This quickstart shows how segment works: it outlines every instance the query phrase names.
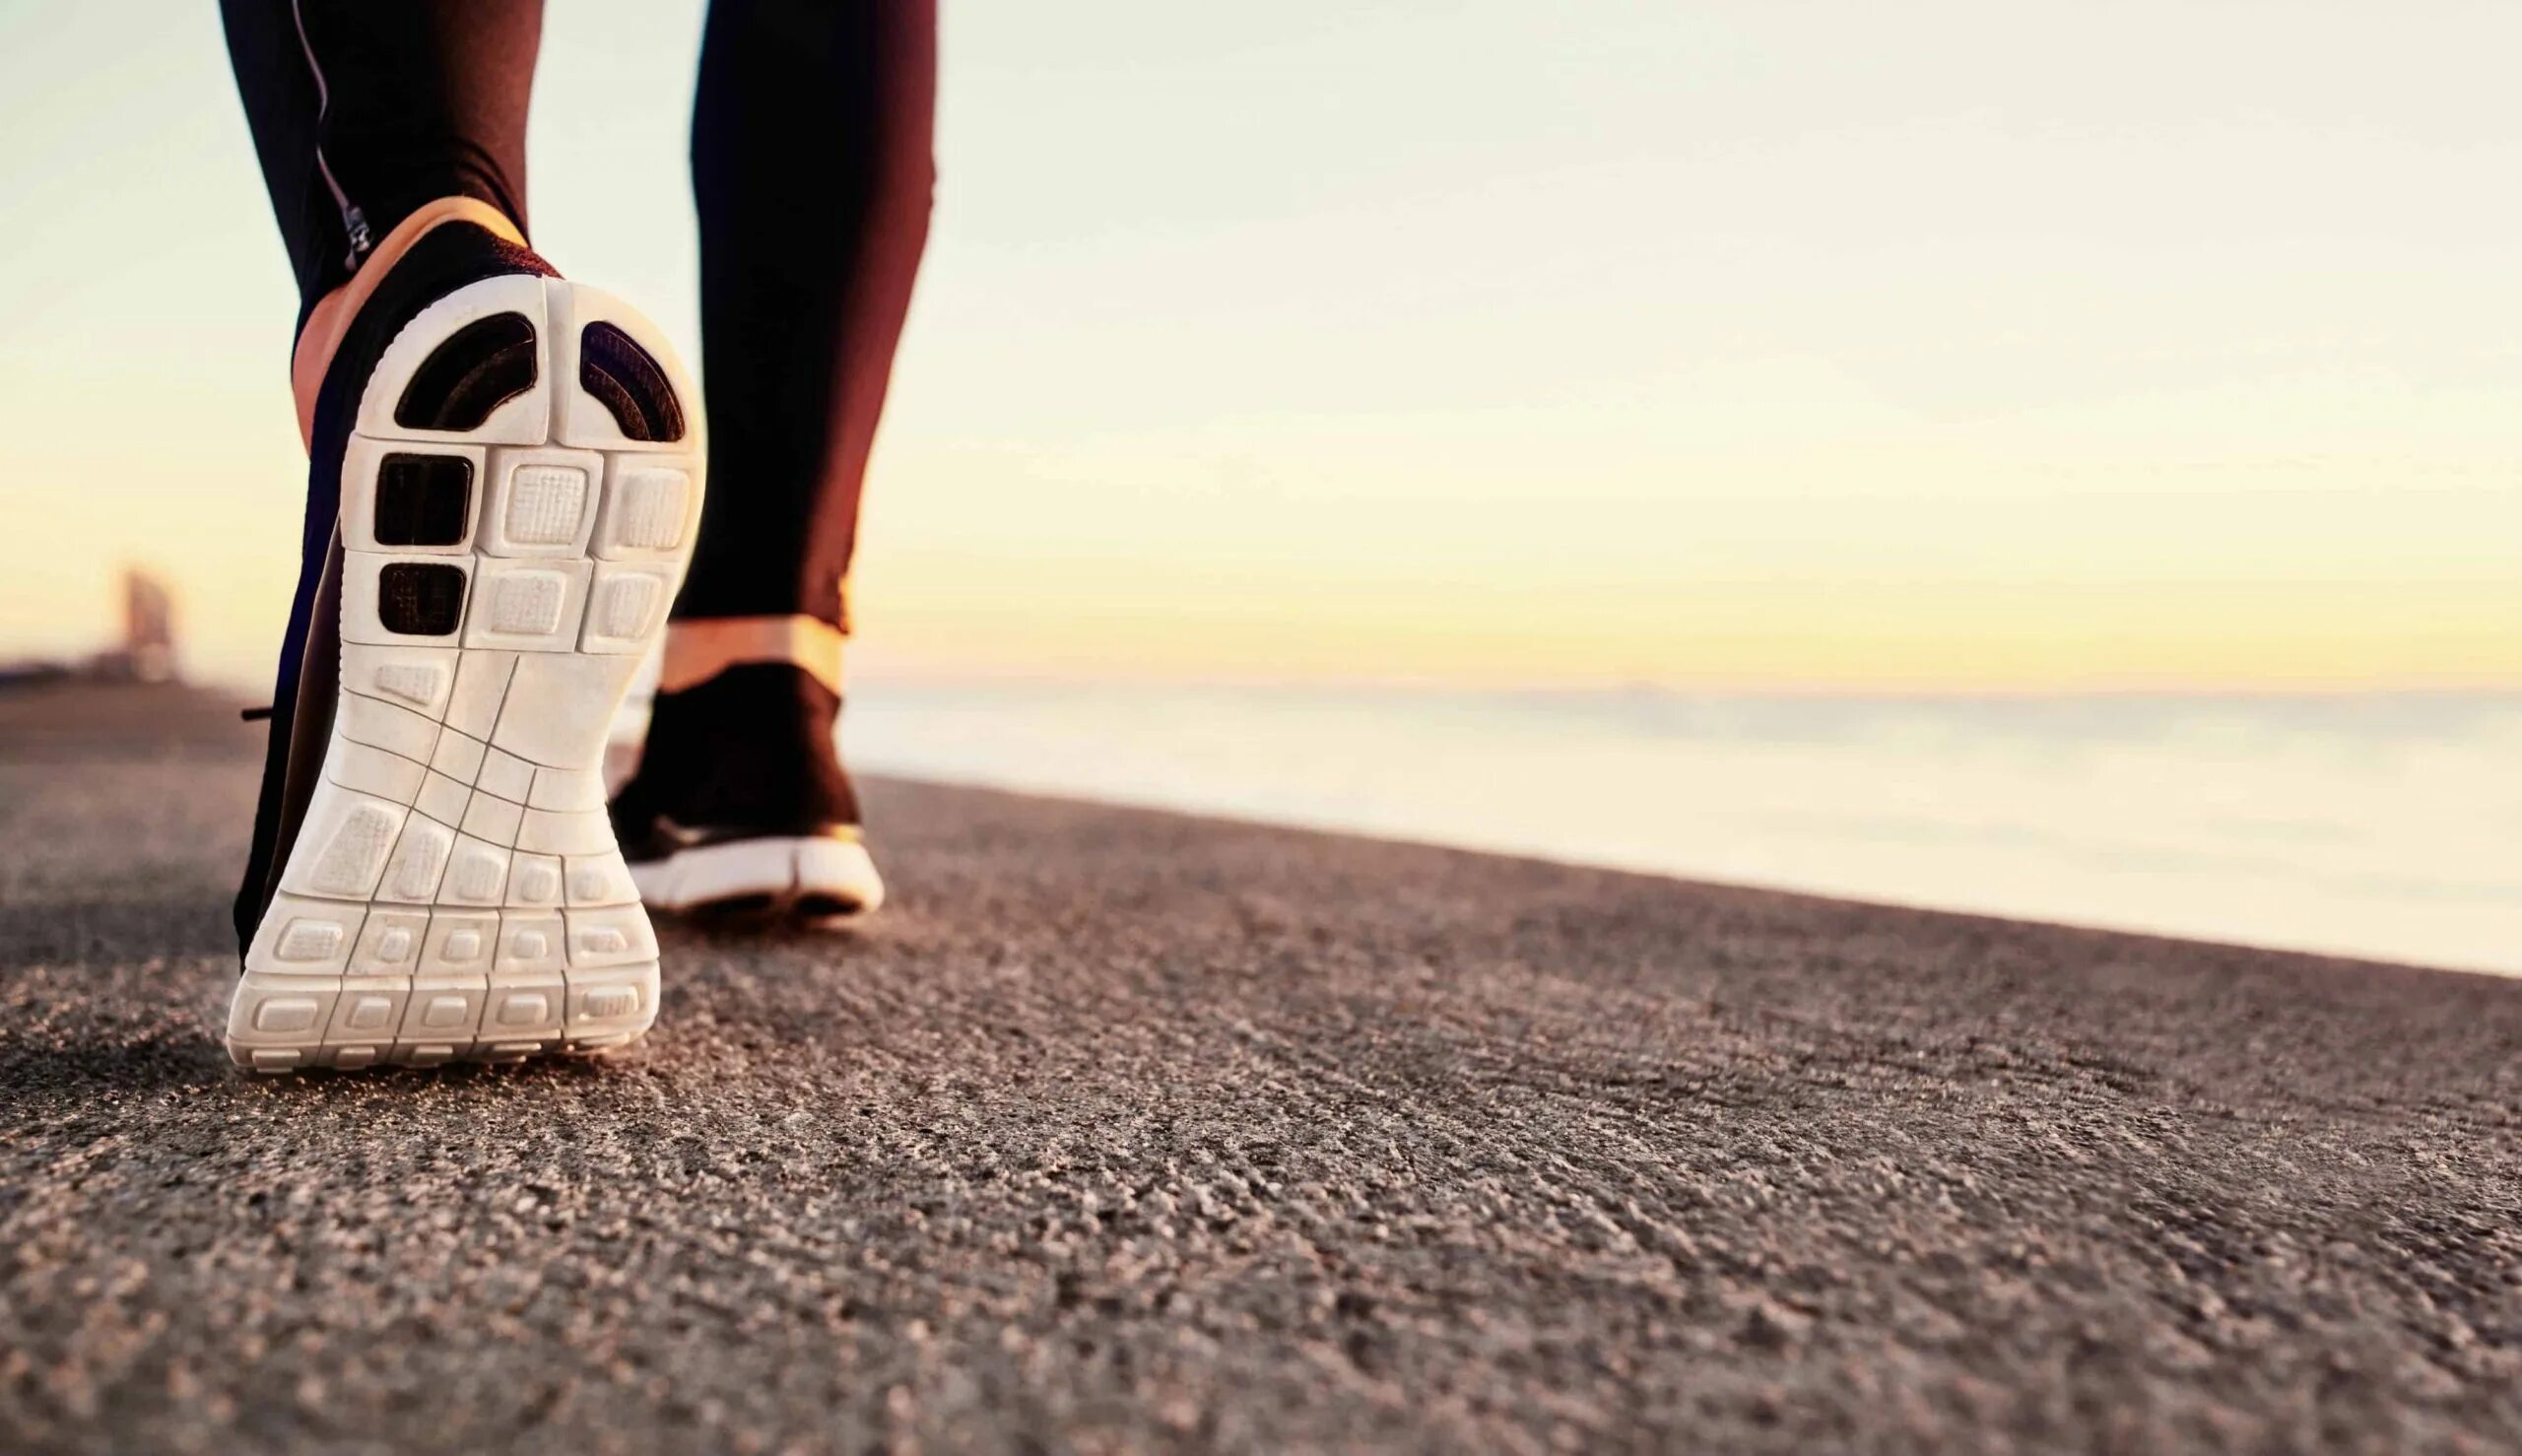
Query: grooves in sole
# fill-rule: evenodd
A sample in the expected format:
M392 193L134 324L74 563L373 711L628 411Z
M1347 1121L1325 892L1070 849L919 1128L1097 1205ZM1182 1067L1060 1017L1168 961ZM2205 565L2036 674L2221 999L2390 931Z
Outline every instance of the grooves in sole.
M644 654L659 634L692 551L705 476L697 431L657 440L649 419L697 397L653 327L609 295L557 279L508 276L470 285L425 309L386 350L367 385L342 470L341 689L321 777L274 898L252 940L226 1029L232 1060L262 1073L601 1052L635 1043L655 1020L659 988L656 939L606 815L602 761L612 720ZM579 384L581 340L597 335L616 374L625 344L646 360L667 404L648 403L626 431L619 399L595 399ZM486 364L464 357L487 337L507 353Z

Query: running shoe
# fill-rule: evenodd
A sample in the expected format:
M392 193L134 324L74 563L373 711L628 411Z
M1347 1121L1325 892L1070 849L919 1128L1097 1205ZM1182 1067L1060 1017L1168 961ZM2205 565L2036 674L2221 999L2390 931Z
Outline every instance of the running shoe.
M835 726L841 698L815 675L786 662L750 662L727 667L698 685L657 695L638 769L612 803L614 827L646 905L667 912L820 923L843 922L878 908L886 892L863 841L858 801L837 754Z
M641 1038L658 1012L658 947L607 816L601 762L616 710L663 625L692 550L704 486L698 394L657 330L615 297L565 280L527 248L466 222L433 227L395 259L350 323L314 396L301 574L282 656L253 848L234 910L244 963L225 1035L233 1062L261 1073L616 1050Z

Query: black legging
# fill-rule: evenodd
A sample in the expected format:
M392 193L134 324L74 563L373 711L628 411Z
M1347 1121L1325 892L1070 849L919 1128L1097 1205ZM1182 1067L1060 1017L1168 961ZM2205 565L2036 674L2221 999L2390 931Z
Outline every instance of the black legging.
M937 0L711 0L701 55L691 151L700 237L703 364L710 428L710 485L699 542L675 615L690 618L808 614L847 629L845 593L864 473L927 228L933 180ZM230 49L261 165L306 308L347 280L370 246L421 206L438 197L476 197L527 229L524 148L532 76L541 31L541 0L222 0Z

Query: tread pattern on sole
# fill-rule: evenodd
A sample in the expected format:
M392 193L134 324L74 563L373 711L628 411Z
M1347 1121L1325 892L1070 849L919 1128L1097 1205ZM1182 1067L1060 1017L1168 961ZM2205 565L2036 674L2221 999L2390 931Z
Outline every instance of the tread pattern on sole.
M606 402L560 397L581 373L570 361L589 332L647 336L646 352L670 361L653 329L609 296L558 279L501 278L467 287L422 311L379 364L344 462L341 690L321 780L247 957L226 1028L232 1060L256 1072L514 1060L548 1052L602 1053L635 1043L654 1021L659 993L657 942L606 814L601 762L613 717L663 619L694 546L704 474L697 438L643 441L621 432ZM423 368L488 313L527 322L538 383L452 432L431 432L373 405L407 396L416 360ZM691 385L670 364L669 399Z

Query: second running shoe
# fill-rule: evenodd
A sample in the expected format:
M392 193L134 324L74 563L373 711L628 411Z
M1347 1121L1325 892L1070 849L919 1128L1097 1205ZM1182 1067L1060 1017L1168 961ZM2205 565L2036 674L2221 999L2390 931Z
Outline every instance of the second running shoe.
M854 919L881 906L886 890L865 845L855 791L837 756L835 724L841 700L821 675L791 662L754 661L726 666L700 683L657 694L638 769L612 803L616 830L646 903L658 910L722 917L830 924Z

